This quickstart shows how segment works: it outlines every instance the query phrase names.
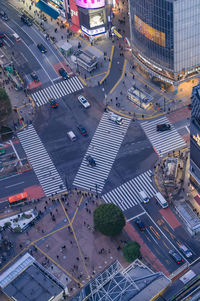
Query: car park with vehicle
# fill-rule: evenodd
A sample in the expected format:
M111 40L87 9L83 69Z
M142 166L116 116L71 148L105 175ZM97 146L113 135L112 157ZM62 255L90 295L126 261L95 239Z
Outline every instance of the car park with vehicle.
M85 128L81 125L78 125L77 128L82 136L87 136L88 134L88 133Z
M144 231L146 228L143 222L142 222L140 218L137 218L135 221L135 223L139 229L140 231Z
M66 80L70 78L70 77L64 68L60 68L58 71L60 75L61 75L64 80Z
M90 103L88 102L84 96L80 95L79 97L78 95L78 99L80 103L81 103L84 108L89 108L90 107Z
M177 264L182 264L183 262L183 260L181 256L180 257L180 253L179 255L175 250L171 250L170 249L169 254L174 260Z
M169 124L158 124L156 127L158 132L159 130L161 132L171 130L171 125Z
M95 161L91 155L87 155L86 158L87 162L88 160L89 166L93 167L96 166L96 162Z
M37 44L37 46L41 53L46 53L47 51L47 50L43 44L42 43L38 43L40 44Z
M179 245L179 248L183 255L186 255L184 256L188 258L192 257L193 253L192 255L192 252L187 248L188 247L183 244Z
M110 120L114 122L119 125L122 125L123 124L123 120L122 117L116 114L112 113L110 113L109 116L109 120Z

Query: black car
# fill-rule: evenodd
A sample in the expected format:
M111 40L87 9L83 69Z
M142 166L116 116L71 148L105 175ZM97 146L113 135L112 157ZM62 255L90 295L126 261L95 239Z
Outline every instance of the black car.
M29 26L31 26L32 25L32 21L29 17L24 14L22 14L21 19L22 22Z
M1 39L5 38L5 33L0 32L0 37Z
M170 250L169 253L169 254L174 260L177 264L179 264L183 263L183 260L181 256L174 250Z
M0 39L0 47L3 47L4 45L4 43L2 39Z
M40 53L46 53L47 51L47 50L44 46L44 45L40 43L38 44L37 45L38 49L42 52Z
M58 107L58 103L55 101L57 100L51 99L49 101L51 107L53 108L57 108Z
M81 134L83 136L87 136L88 134L88 133L85 128L81 125L78 125L77 128Z
M141 218L137 218L135 221L135 223L139 229L140 231L144 231L146 227L145 227L144 223L139 219Z
M157 131L162 131L160 132L164 131L171 130L171 125L169 124L158 124L157 127Z
M39 78L37 74L34 72L33 73L32 71L31 76L35 83L36 81L36 83L39 82Z
M93 156L88 155L87 157L86 155L86 159L91 167L92 167L96 166L96 162L95 161L92 157Z
M3 20L6 21L8 20L8 16L7 15L4 11L0 11L0 15Z
M58 71L59 73L62 77L62 78L66 80L66 79L70 78L65 69L64 68L60 68Z

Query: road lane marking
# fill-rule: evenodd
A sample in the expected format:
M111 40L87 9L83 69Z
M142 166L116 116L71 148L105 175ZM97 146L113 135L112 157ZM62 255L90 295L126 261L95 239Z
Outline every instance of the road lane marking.
M23 181L21 182L7 186L5 186L5 188L9 188L12 187L26 183Z
M19 156L16 150L12 141L13 140L9 140L12 147L18 160L20 164L20 166L24 166L23 165Z
M133 217L127 220L127 222L133 221L132 220L137 218L138 217L139 217L147 213L145 211L141 213L137 215L136 215Z
M162 217L164 220L173 231L175 230L172 228L172 227L163 216Z
M154 242L158 245L158 243L148 229L146 229L147 233L150 235Z
M22 39L21 37L21 41L27 48L35 58L44 71L47 75L52 84L53 84L53 82L48 73L43 66L40 61L30 48ZM32 41L35 46L36 46L36 45L33 39L24 31L22 27L21 28L13 19L12 22L16 24L17 27L20 27L21 30L23 30L23 31ZM6 22L7 28L8 26L13 33L14 33L14 31ZM52 66L51 63L50 65L54 71L55 71ZM49 62L48 58L46 58L48 62Z
M122 73L118 81L117 82L110 91L109 94L112 94L113 92L119 84L123 78L125 73L126 69L127 60L125 59L124 61Z
M149 226L150 229L158 239L160 239L160 235L159 234L153 227L154 226Z
M175 235L171 233L167 227L165 226L163 226L163 228L167 233L168 231L168 233L172 239L175 239Z
M158 226L151 216L150 215L144 208L141 203L140 205L141 207L146 213L149 218L155 226L165 238L170 244L171 245L172 245L174 249L178 252L179 255L180 253L180 251L178 249L170 240L165 234ZM183 256L181 255L184 259L187 264L189 264L188 260Z
M112 47L111 51L109 64L108 69L104 77L99 81L100 85L101 85L108 76L110 73L111 66L113 58L114 50L115 46L113 44Z

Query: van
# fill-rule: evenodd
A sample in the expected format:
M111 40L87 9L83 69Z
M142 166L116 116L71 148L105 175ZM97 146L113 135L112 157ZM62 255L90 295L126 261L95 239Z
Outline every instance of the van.
M141 199L144 203L148 203L149 202L149 198L148 197L144 191L140 191L139 194L139 195Z
M67 131L67 134L71 141L76 141L77 139L77 138L73 131L69 131L68 133Z
M119 116L119 115L112 113L110 113L109 116L109 120L111 120L116 123L120 125L124 124L123 123L123 121L122 117Z
M17 33L14 33L13 36L16 42L19 42L21 39Z
M155 197L158 202L161 206L163 208L167 208L168 207L168 203L167 202L163 196L160 192L157 192L155 195Z

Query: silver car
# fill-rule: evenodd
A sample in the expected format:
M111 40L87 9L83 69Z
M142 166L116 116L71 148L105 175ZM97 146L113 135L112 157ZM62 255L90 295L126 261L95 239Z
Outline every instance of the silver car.
M188 258L189 258L193 255L191 251L183 244L182 243L179 247L180 251Z
M90 103L88 102L84 96L80 95L78 98L79 102L83 105L84 108L89 108L90 107Z

